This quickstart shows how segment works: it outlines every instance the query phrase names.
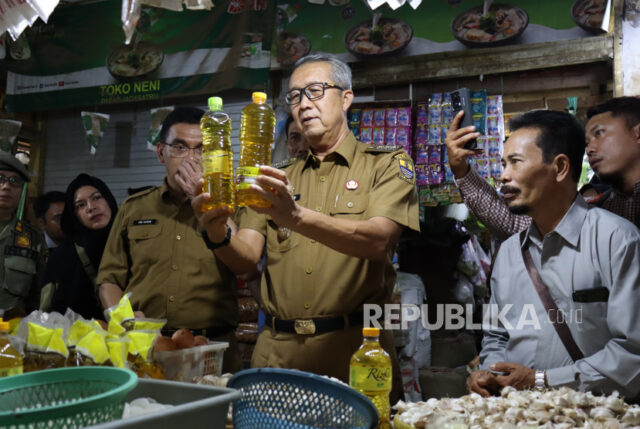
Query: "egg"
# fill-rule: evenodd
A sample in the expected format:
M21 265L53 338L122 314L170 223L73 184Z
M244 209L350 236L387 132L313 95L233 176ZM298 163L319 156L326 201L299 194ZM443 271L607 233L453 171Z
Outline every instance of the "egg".
M182 349L189 348L194 346L194 337L192 332L189 329L183 328L178 330L172 335L171 340L174 342L178 349Z
M172 340L171 338L160 335L158 335L155 340L153 348L154 351L170 351L177 350L177 346Z
M197 346L209 345L209 339L203 336L195 336L194 339L194 347Z

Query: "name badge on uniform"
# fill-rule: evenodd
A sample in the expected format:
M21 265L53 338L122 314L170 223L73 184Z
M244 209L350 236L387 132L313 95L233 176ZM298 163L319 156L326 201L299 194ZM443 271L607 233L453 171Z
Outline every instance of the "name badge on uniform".
M134 220L133 222L133 226L146 225L153 225L157 223L157 220L155 219L141 219L139 220Z

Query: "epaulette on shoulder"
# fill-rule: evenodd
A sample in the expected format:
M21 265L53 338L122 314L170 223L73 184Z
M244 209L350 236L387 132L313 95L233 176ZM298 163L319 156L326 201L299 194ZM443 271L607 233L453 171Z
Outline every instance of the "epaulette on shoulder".
M148 188L129 196L125 199L123 203L125 203L131 200L134 200L147 195L154 191L158 189L158 186L152 186Z
M279 162L272 165L272 167L280 169L288 166L291 165L296 162L302 158L298 156L295 156Z
M395 145L393 146L384 146L367 144L365 150L365 152L372 153L392 153L402 149L402 146Z

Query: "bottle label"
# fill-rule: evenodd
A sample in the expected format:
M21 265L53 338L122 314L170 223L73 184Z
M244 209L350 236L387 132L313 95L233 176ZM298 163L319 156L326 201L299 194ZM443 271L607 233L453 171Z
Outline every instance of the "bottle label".
M249 189L251 184L256 184L256 179L259 174L259 167L240 167L237 169L236 186L236 190L245 189Z
M349 383L352 388L361 391L391 391L391 368L360 367L358 366L351 366Z
M230 174L230 169L229 154L225 151L221 150L217 150L201 154L203 155L201 160L204 174L220 173L225 174Z
M22 365L17 367L7 368L0 368L0 378L15 375L19 375L23 373L23 369Z

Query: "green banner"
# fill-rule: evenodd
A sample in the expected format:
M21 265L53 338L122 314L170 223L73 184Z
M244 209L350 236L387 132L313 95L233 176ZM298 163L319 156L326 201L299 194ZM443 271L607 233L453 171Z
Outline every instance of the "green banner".
M328 0L324 5L312 4L306 1L279 0L276 13L276 32L272 49L272 67L288 67L298 58L310 52L321 52L334 54L345 61L354 62L379 57L410 56L441 52L496 46L513 43L534 43L576 39L597 34L607 4L607 0L515 0L509 4L494 3L487 15L482 15L483 0L449 0L425 1L415 10L406 4L394 11L386 4L372 12L363 1ZM378 24L374 29L372 21L375 13L380 13Z
M175 12L158 8L144 7L131 46L125 46L121 18L121 2L112 0L58 8L46 24L40 22L25 33L26 48L17 56L8 52L2 63L8 69L6 107L10 111L30 111L85 106L202 94L212 94L226 89L237 88L253 90L267 88L269 80L270 54L275 16L275 2L257 1L238 9L236 1L216 1L213 10Z

